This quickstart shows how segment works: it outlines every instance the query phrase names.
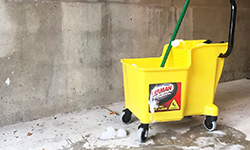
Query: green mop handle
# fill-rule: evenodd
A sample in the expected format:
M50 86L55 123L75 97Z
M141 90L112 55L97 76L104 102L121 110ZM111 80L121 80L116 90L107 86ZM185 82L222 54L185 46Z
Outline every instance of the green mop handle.
M182 21L185 14L190 1L191 0L186 0L185 4L179 19L177 23L176 27L173 34L168 46L167 50L164 56L163 60L161 64L161 67L164 67L168 56L170 51L172 47L171 42L172 44L172 42L175 38L176 36Z

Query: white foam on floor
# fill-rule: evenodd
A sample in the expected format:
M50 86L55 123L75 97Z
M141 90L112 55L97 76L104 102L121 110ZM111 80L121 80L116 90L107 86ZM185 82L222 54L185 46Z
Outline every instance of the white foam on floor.
M5 82L5 83L8 87L10 84L10 78L7 78Z
M125 138L127 135L127 131L125 129L121 128L120 128L116 131L113 127L108 127L105 132L102 133L99 138L101 140L109 140L117 138Z
M101 140L103 140L114 139L116 135L116 132L114 128L112 127L108 127L105 132L103 132L99 138Z
M120 127L117 131L116 137L121 138L125 138L127 135L127 133L125 129L121 128Z
M215 137L198 137L200 138L196 139L195 143L199 146L197 147L206 147L207 149L212 148L208 145L213 145L215 146L211 149L220 149L235 150L240 150L244 149L244 146L238 144L234 145L235 144L228 145L224 145L227 144L219 141L215 139L218 139Z
M211 131L213 132L209 132L207 133L211 134L224 135L225 135L227 134L221 131Z

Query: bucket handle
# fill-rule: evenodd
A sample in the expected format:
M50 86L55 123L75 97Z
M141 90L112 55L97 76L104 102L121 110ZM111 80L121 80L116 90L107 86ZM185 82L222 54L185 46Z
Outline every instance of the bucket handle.
M231 53L233 49L234 44L234 40L235 26L236 16L237 10L237 6L235 0L229 0L231 4L231 11L230 26L229 32L228 47L227 52L224 54L221 53L219 56L220 58L224 58L228 57Z

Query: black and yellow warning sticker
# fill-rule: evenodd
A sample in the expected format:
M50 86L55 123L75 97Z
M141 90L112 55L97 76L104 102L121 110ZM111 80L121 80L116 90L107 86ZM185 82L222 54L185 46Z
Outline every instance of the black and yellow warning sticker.
M174 98L169 106L168 110L179 110L180 108L178 104Z
M157 109L155 106L154 111L155 112L172 111L176 111L181 110L181 83L179 82L175 83L169 83L151 84L149 86L149 102L158 106ZM150 104L149 106L149 112L153 113L150 110Z

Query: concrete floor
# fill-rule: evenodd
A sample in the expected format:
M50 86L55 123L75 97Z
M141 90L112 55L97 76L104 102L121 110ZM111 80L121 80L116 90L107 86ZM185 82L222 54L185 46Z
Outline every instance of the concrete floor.
M140 144L137 139L137 128L140 123L135 117L130 125L124 125L120 123L119 116L116 112L120 113L124 106L124 103L118 103L100 107L96 107L78 112L67 114L59 114L55 116L8 126L0 127L0 150L23 150L27 149L34 150L77 150L94 149L98 150L115 149L119 150L128 149L132 149L139 150L144 149L149 150L153 149L190 150L201 150L199 149L210 150L216 149L223 150L231 150L250 149L250 130L249 126L250 120L250 91L250 80L243 79L241 80L219 84L215 99L215 103L219 108L219 115L217 123L217 129L213 132L209 132L205 130L202 123L204 118L203 116L194 116L191 118L185 118L181 121L175 122L156 123L150 124L150 129L148 141L146 143ZM127 138L112 139L104 141L97 138L105 131L107 127L124 128L128 133Z

